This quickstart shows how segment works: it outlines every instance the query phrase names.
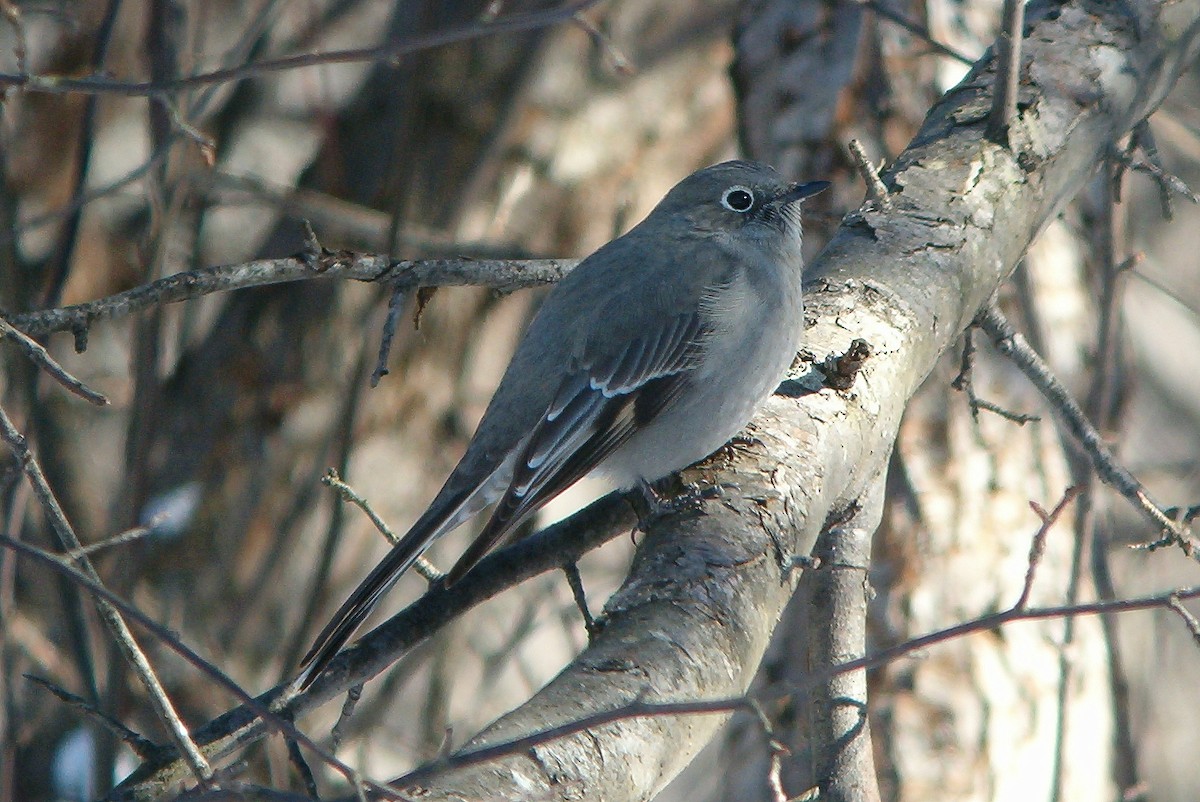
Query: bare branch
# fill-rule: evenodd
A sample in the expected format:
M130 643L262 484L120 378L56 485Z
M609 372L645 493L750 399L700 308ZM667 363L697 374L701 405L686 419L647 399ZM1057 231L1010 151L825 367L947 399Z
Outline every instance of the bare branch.
M212 778L212 770L191 739L166 692L146 657L134 639L117 608L98 595L95 600L97 608L123 654L147 690L156 712L185 758L192 772L203 785ZM0 407L0 435L22 468L63 548L76 554L75 563L91 585L102 587L100 579L86 556L81 553L81 545L46 480L37 461L29 450L24 437L18 433L5 411Z
M106 396L90 388L63 368L48 352L45 348L21 331L15 328L2 318L0 318L0 339L8 339L16 343L31 360L62 386L72 393L97 406L106 406L110 402Z
M1150 548L1177 542L1190 552L1187 530L1168 517L1136 478L1118 462L1095 427L1089 422L1078 404L1041 358L1009 323L995 305L991 303L977 318L980 327L992 337L998 350L1013 361L1051 403L1072 434L1089 456L1099 477L1126 498L1163 532L1167 533L1167 539L1150 544Z
M476 749L442 756L390 782L393 788L410 788L451 771L493 762L499 758L526 753L531 748L576 734L597 729L612 723L635 718L672 716L726 714L740 710L757 711L762 702L811 693L813 688L838 676L880 667L933 646L1021 621L1034 621L1158 609L1171 609L1182 600L1200 598L1200 586L1172 590L1164 593L1113 601L1023 609L1016 607L916 637L874 654L817 669L803 682L788 688L778 688L755 699L744 696L704 701L652 703L637 701L606 711L578 718L565 724L540 730L522 737Z
M313 750L317 748L288 722L266 708L277 710L284 701L289 716L296 717L383 670L402 654L472 607L530 577L554 568L629 530L637 523L628 504L614 493L528 539L486 557L449 592L437 585L414 603L359 640L356 646L342 652L304 694L282 699L287 688L280 686L254 700L227 679L218 682L233 691L243 706L226 713L195 733L195 739L214 760L240 745L261 738L269 725ZM156 789L181 780L185 773L178 760L166 755L163 760L146 764L117 789L123 799L153 798ZM209 676L223 677L197 657L198 665ZM329 763L349 777L349 767L333 762ZM138 621L151 628L156 624Z
M258 698L252 697L230 678L181 641L170 631L132 605L57 556L0 533L0 545L50 568L86 590L96 598L98 603L105 603L156 636L160 642L178 654L242 703L257 718L321 756L322 760L352 781L361 782L391 798L397 798L386 788L362 777L296 728L289 718L276 711L282 710L282 689L276 689ZM179 781L183 777L176 777L165 782Z
M56 94L74 93L85 94L109 94L129 96L154 96L207 85L261 77L265 74L313 66L344 63L380 62L421 51L487 36L531 30L570 20L578 13L595 4L600 0L575 0L560 7L545 10L515 14L482 24L478 23L366 48L358 48L318 53L305 53L256 62L175 79L142 82L118 80L99 75L76 78L66 76L0 73L0 91L11 86L33 92Z
M244 288L320 278L350 279L370 282L385 281L402 290L428 286L481 286L504 292L553 283L579 262L571 259L497 260L437 259L393 261L384 256L324 251L318 254L308 254L193 270L172 275L118 294L76 305L12 316L9 323L33 337L68 330L85 337L88 326L95 322L124 317L155 306L187 300L218 292Z

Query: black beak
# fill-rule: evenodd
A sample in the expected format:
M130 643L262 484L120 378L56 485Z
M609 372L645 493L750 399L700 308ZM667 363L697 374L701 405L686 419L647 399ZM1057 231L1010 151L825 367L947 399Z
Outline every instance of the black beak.
M803 200L822 192L830 186L830 181L815 181L806 183L794 184L772 199L772 203L778 207L786 206Z

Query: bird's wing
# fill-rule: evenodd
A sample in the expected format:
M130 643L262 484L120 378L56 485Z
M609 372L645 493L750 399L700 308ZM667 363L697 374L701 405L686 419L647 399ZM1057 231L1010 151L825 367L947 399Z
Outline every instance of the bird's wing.
M577 360L517 454L510 481L488 523L446 577L449 584L457 580L528 515L590 471L677 397L688 375L701 356L708 330L699 312L673 317L660 326L628 341L625 348L612 354L585 355ZM487 481L475 486L465 485L450 493L453 476L443 493L346 600L318 636L302 661L301 689L307 688L339 651L368 616L377 602L436 538L460 524L494 496L483 491ZM493 475L506 473L500 468Z
M633 339L617 353L578 358L547 409L535 425L514 465L511 481L483 529L446 577L452 585L529 515L592 470L633 435L675 401L702 355L709 331L700 312L679 315Z

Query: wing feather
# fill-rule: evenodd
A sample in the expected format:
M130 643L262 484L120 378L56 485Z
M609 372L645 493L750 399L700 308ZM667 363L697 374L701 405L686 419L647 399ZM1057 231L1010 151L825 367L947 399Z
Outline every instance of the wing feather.
M449 573L446 580L452 584L464 575L479 559L512 532L523 519L592 470L679 397L702 354L708 330L699 313L676 316L664 326L635 339L620 352L607 358L579 359L526 442L514 468L511 483L478 536Z

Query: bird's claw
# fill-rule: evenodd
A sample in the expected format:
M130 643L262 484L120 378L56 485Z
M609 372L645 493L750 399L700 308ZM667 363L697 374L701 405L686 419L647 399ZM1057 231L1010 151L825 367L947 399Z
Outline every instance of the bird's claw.
M720 488L714 485L702 486L696 483L684 483L680 492L668 496L660 492L650 483L643 482L639 484L644 508L637 510L639 517L639 527L643 532L663 518L680 513L698 511L704 502L720 496Z

